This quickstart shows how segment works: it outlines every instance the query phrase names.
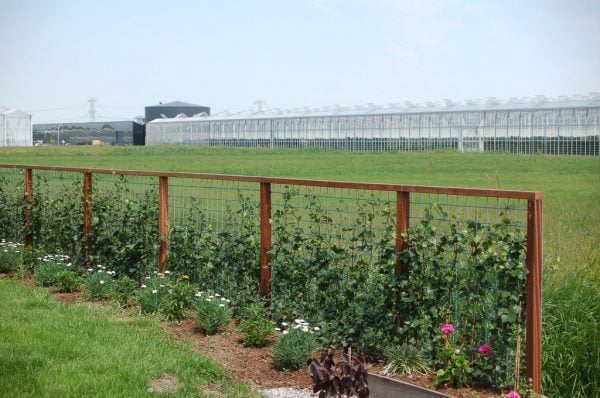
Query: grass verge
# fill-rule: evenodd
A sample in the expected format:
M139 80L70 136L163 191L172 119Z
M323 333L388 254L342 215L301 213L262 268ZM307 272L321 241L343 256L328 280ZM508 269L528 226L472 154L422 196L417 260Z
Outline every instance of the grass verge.
M161 333L157 323L153 319L118 317L108 308L97 308L82 304L70 305L56 302L42 289L26 287L15 281L0 279L0 397L144 397L156 395L148 391L152 380L159 379L166 374L175 377L181 385L179 391L168 395L175 397L201 397L210 395L203 392L218 390L228 397L249 397L258 395L245 386L231 382L223 369L212 361L193 352L183 344L171 341Z

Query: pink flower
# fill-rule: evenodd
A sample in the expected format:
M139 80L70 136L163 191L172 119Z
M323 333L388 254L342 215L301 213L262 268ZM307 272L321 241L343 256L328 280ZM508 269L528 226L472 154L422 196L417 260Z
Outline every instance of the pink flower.
M515 391L511 391L507 394L506 398L521 398L521 397L519 393Z
M492 350L491 346L487 344L484 344L479 347L477 352L485 356L491 355L492 354Z
M454 332L455 330L453 325L448 323L446 324L444 324L441 328L442 333L446 334L446 335Z

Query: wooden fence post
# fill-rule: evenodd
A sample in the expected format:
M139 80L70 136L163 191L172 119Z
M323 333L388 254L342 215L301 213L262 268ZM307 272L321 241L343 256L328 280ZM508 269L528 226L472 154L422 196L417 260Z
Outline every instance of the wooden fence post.
M543 219L542 215L543 203L541 198L539 199L528 200L527 227L527 263L528 271L526 301L526 374L527 378L532 380L532 388L537 393L541 393L542 336L542 262L543 246L542 235Z
M268 295L271 291L271 280L270 257L269 253L272 246L271 210L271 183L261 182L260 185L260 232L261 236L260 249L260 290L263 295Z
M169 231L169 219L168 212L169 203L168 182L168 177L162 176L159 179L159 237L160 241L159 258L159 272L164 273L166 269L166 264L168 257Z
M92 178L92 172L84 172L83 175L84 178L83 183L83 204L84 216L83 233L84 245L83 252L84 262L89 268L90 264L89 254L90 248L90 235L92 228L92 204L91 200Z
M24 210L25 220L24 236L25 240L25 246L30 248L33 244L32 225L32 220L31 207L33 199L33 178L32 169L28 168L25 171L25 189L24 196L25 206Z
M397 255L407 248L407 244L402 237L402 234L407 231L410 225L410 192L398 191L397 193L396 208L396 244L395 246ZM396 262L396 270L395 268L396 275L400 275L403 269L404 265L402 261L398 259Z

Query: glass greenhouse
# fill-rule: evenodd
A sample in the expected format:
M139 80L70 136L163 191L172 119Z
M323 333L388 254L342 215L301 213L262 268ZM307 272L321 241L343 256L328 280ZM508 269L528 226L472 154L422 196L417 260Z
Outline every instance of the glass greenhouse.
M25 112L16 109L2 108L0 106L0 147L15 146L32 146L32 116Z
M370 151L418 151L451 148L464 152L477 151L509 152L523 154L555 154L600 156L600 96L595 93L588 97L549 99L540 95L532 100L523 101L514 99L503 103L490 97L485 103L471 101L461 104L446 100L444 106L428 103L426 107L407 103L401 105L393 104L383 107L372 105L350 108L335 107L245 114L185 117L181 115L175 118L154 120L146 125L146 145L176 144L189 145L288 148L320 147L330 149Z

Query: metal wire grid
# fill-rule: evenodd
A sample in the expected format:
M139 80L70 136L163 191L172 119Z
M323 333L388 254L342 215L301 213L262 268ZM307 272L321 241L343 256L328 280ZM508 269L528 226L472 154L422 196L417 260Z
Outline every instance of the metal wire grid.
M238 181L193 179L187 178L169 178L169 218L171 227L182 225L193 225L198 223L202 220L210 222L214 229L218 231L222 229L239 223L240 215L234 216L241 211L253 211L256 218L256 224L258 228L259 206L259 185L255 183L247 183ZM252 208L248 208L247 200Z
M340 240L349 239L355 235L357 228L357 222L372 231L375 236L381 234L385 230L387 221L383 215L387 213L392 221L395 217L395 192L332 188L333 187L293 186L274 184L272 188L272 216L274 217L277 211L283 211L286 206L293 212L297 221L296 224L309 234L316 219L320 219L318 230L326 238ZM284 201L286 196L290 196L286 205ZM371 213L373 220L368 220Z
M450 218L454 217L463 221L473 221L481 225L492 225L501 223L505 219L510 220L509 225L513 228L520 229L522 232L526 226L527 220L527 200L517 199L488 197L436 194L412 193L410 197L410 224L415 223L424 218L427 209L431 211L435 221L442 221L443 219L435 209L439 205L443 211L447 213Z
M125 175L113 174L94 174L92 182L92 205L94 200L94 195L109 195L118 197L118 200L113 202L113 206L118 209L122 208L127 203L124 201L137 201L144 200L148 198L154 200L158 203L158 177Z
M24 238L23 234L24 220L22 208L24 204L24 172L20 169L0 169L0 202L0 239L16 242L22 242Z
M83 217L83 208L82 177L81 173L46 170L32 170L32 219L34 244L41 247L50 252L69 255L78 259L81 255L80 234L82 233Z

